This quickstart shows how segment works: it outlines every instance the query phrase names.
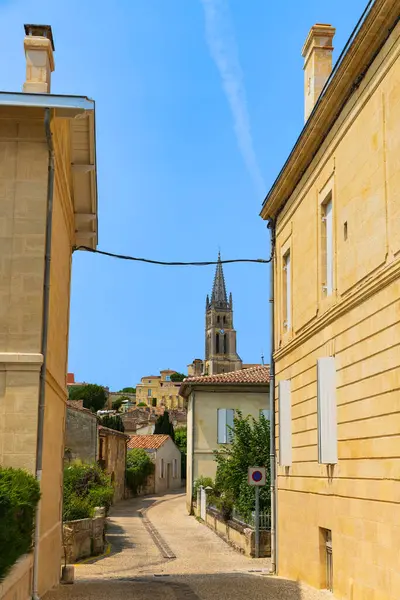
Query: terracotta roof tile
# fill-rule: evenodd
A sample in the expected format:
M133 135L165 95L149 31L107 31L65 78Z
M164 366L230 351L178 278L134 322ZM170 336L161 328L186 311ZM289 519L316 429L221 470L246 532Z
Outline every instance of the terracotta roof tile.
M270 377L270 372L269 365L260 365L256 366L226 373L204 376L194 376L186 378L182 383L179 394L184 396L185 394L192 384L265 384L269 383Z
M169 435L161 434L154 434L150 435L136 435L130 436L128 443L128 449L140 448L147 449L157 449L161 447L170 437Z

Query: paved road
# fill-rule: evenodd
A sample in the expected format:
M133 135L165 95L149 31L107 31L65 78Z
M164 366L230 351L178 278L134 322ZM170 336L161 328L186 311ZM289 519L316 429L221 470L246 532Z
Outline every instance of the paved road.
M159 600L241 600L246 597L255 600L319 600L321 596L311 591L302 591L297 583L267 576L269 561L265 559L249 559L236 552L205 526L186 514L185 507L185 498L183 494L136 499L121 503L112 510L108 534L112 550L110 555L75 567L75 584L71 586L62 586L57 590L46 595L46 600Z

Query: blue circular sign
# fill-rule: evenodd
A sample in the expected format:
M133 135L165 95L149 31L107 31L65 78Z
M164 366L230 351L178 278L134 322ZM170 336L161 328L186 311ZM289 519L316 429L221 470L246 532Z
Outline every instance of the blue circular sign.
M253 481L257 482L261 481L263 476L261 472L259 471L255 471L252 473L252 477Z

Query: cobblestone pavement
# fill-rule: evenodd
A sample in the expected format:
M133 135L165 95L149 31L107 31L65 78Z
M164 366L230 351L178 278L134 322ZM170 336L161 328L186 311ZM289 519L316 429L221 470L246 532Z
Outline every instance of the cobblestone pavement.
M111 544L111 553L91 562L75 566L75 583L71 586L62 586L46 595L45 600L127 600L131 598L138 600L238 600L244 598L271 600L319 600L325 596L315 591L302 588L296 583L268 576L269 563L267 559L250 559L236 552L204 525L186 514L184 494L180 493L161 497L147 497L119 503L112 511L107 536Z

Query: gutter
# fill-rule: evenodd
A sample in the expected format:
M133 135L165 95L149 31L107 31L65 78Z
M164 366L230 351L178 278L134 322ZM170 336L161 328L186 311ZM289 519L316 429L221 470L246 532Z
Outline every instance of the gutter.
M49 109L49 108L58 109L85 111L94 111L95 105L94 101L84 96L77 96L57 95L45 93L41 94L34 93L14 92L8 92L0 91L0 106L10 106L33 107Z
M38 411L37 446L36 461L36 478L41 486L43 460L43 442L45 411L45 393L47 358L47 347L49 316L50 282L51 262L52 224L53 210L54 185L55 165L55 156L51 130L51 123L52 115L51 110L48 106L45 110L44 124L48 148L48 174L47 197L46 220L45 256L44 273L44 287L42 321L41 352L43 359L40 376ZM34 548L33 581L33 600L39 600L38 587L39 563L40 526L41 512L41 500L39 500L37 507L35 519Z
M277 574L277 531L276 527L277 519L276 477L276 453L275 442L276 438L275 433L275 384L274 361L274 271L275 255L274 251L275 245L275 221L270 220L268 224L271 234L271 247L273 251L273 255L270 265L270 296L269 300L270 306L270 340L271 350L269 375L270 379L269 386L270 422L270 490L271 512L271 574Z

